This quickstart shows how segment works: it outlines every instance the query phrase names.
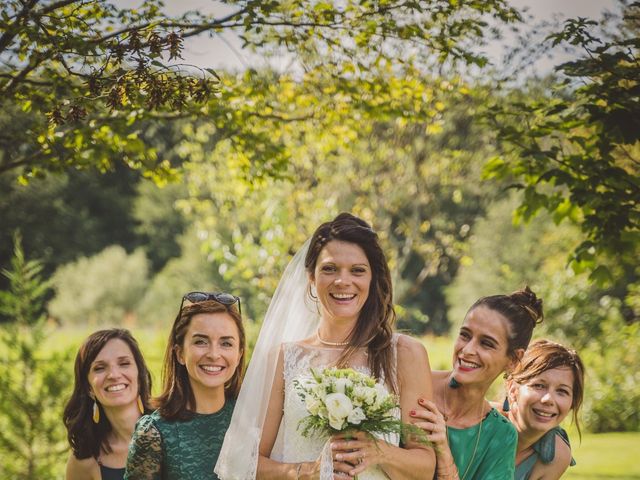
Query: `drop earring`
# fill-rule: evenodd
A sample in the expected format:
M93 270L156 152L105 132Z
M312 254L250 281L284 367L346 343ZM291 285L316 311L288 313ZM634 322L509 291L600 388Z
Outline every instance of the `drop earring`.
M505 396L505 398L502 407L503 412L505 412L505 413L510 411L510 406L508 396Z
M142 401L140 395L138 395L137 400L137 405L140 413L142 414L146 413L144 411L144 406Z
M459 388L461 384L452 376L449 382L448 386L453 389L455 389Z
M100 413L98 404L96 400L94 398L92 417L93 423L98 424L100 420Z

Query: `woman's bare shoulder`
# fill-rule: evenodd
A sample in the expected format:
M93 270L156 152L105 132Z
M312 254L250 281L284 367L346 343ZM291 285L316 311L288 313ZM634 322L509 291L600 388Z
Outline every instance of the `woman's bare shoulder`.
M426 353L426 349L422 342L414 337L404 334L397 334L397 346L399 354L411 355Z
M99 466L96 460L92 457L84 459L77 459L74 454L70 454L66 467L66 480L100 480L101 476Z

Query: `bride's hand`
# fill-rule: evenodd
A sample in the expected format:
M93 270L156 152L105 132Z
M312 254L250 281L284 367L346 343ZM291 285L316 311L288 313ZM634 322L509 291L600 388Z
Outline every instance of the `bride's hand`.
M383 440L374 440L371 436L364 432L353 432L348 434L343 434L332 437L331 441L331 445L334 462L334 471L336 474L334 478L341 479L353 477L361 473L369 467L383 463L384 455L383 451L386 444Z

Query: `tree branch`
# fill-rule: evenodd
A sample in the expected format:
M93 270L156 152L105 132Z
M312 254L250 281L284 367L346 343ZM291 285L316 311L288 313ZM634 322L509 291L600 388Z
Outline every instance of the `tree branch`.
M19 28L18 27L21 22L28 16L30 12L40 0L31 0L23 4L23 8L20 13L16 16L16 20L9 26L5 32L0 38L0 52L4 52L4 51L11 42L18 32Z
M0 175L14 169L19 167L28 165L32 163L37 159L42 156L42 151L37 151L32 154L28 156L23 156L16 160L5 162L0 163Z
M84 3L83 0L62 0L52 4L36 11L33 13L38 17L40 17L58 9L66 6L71 4L79 2Z
M92 43L101 43L103 42L130 32L143 30L152 26L156 26L164 28L191 28L195 30L182 36L191 36L201 32L212 28L219 27L223 24L246 12L248 8L244 8L224 17L205 24L200 24L173 22L163 22L159 21L149 22L134 26L122 29L104 36L88 39L85 41Z

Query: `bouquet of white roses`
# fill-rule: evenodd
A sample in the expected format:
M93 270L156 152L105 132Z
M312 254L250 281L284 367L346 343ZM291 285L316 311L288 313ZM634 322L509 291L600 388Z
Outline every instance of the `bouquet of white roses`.
M394 414L399 408L398 397L387 392L385 388L369 376L350 369L325 368L322 372L311 369L311 377L300 380L294 380L295 389L304 402L309 415L301 420L298 426L303 436L318 435L331 435L353 429L379 435L399 434L403 433L403 424Z

